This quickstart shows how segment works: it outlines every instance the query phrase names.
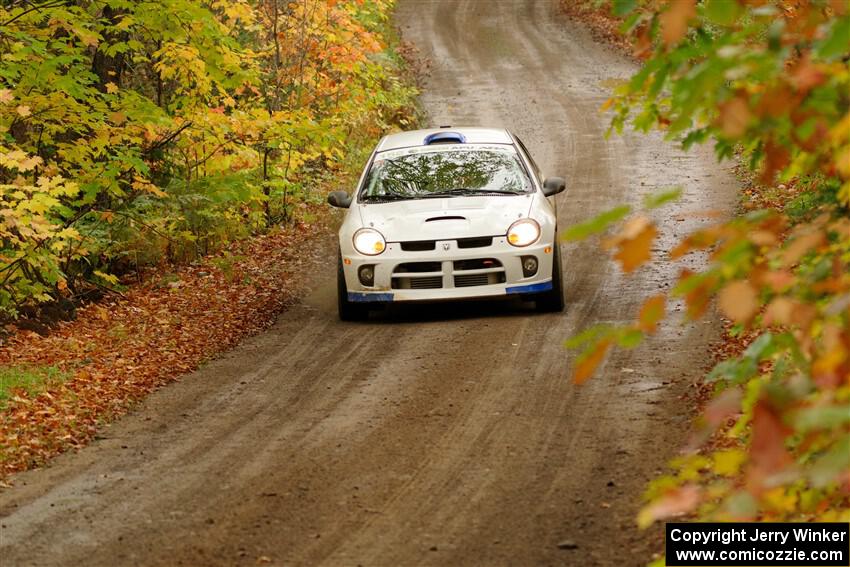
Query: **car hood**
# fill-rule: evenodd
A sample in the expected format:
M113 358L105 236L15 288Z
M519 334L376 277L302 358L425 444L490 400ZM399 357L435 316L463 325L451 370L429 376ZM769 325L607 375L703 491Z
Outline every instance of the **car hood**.
M449 197L441 199L424 199L386 203L366 204L358 205L363 226L378 229L389 242L449 239L482 236L504 235L511 223L529 214L535 194L512 196Z

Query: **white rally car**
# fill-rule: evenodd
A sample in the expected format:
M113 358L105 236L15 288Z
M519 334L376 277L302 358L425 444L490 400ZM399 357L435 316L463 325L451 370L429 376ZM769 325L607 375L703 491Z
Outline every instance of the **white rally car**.
M339 232L338 305L340 318L347 321L367 317L370 307L391 302L435 301L518 296L535 301L539 311L561 311L564 305L554 203L549 198L565 189L564 178L544 178L521 141L505 129L443 127L388 135L380 141L370 157L353 196L343 191L332 192L327 199L332 206L349 209Z

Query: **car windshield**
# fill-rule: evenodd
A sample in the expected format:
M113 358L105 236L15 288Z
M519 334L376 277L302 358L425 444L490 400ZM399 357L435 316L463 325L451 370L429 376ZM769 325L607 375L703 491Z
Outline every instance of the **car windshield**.
M531 182L514 149L510 146L472 146L452 145L451 149L444 147L411 148L384 152L376 156L367 176L360 198L367 202L384 202L393 200L464 196L514 195L532 192Z

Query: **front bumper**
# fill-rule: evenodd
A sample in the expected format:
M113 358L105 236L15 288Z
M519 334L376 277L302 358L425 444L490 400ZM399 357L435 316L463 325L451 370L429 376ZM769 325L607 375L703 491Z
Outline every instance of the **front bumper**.
M354 253L343 254L343 266L349 302L393 302L437 301L504 297L519 294L534 294L552 289L553 243L542 241L523 249L509 245L504 236L495 236L490 245L471 248L459 248L456 240L437 240L433 250L421 251L403 250L401 243L388 243L385 251L379 256L365 256ZM360 266L373 266L374 281L372 286L363 285L358 275ZM534 275L525 276L521 259L528 256L536 257L538 266ZM413 267L424 271L406 271Z

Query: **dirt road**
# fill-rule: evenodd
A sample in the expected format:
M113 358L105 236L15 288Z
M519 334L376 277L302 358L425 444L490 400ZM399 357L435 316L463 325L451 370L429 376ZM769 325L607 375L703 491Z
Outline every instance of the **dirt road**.
M133 413L103 432L103 438L81 452L60 457L51 468L18 476L15 487L0 493L0 566L16 565L301 565L636 565L644 563L658 533L639 533L633 526L641 489L683 441L689 421L687 404L678 399L704 364L715 326L667 324L646 347L612 356L595 379L578 388L567 379L571 354L561 348L562 339L592 322L630 320L643 299L671 279L667 268L655 265L628 279L592 243L563 247L569 306L564 314L539 316L520 304L461 305L399 310L365 324L341 324L335 315L334 248L330 245L305 300L285 313L273 329L155 395ZM664 233L658 251L700 220L688 211L730 207L736 183L730 172L717 166L708 150L686 155L658 137L603 137L608 120L597 112L613 79L629 76L634 66L593 41L585 31L561 19L549 1L403 0L397 13L401 31L433 63L423 101L435 124L504 125L516 130L549 173L567 176L570 188L558 198L562 227L624 201L638 203L644 194L680 183L687 190L684 201L658 215ZM559 549L569 539L579 547Z

